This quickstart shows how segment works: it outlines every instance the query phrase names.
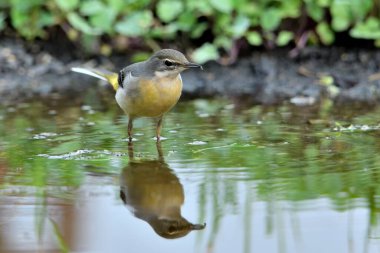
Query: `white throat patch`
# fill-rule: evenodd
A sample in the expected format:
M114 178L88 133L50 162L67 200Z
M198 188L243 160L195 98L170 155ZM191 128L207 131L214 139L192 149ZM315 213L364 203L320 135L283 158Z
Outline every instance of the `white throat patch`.
M179 74L178 71L155 71L155 77L160 78L176 77Z

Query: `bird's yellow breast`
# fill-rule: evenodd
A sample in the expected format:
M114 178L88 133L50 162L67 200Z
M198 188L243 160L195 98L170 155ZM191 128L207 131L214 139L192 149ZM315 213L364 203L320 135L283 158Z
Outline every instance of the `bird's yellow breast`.
M178 101L182 91L182 82L181 77L182 76L178 75L174 78L162 77L156 77L150 80L144 79L140 80L136 88L136 93L128 97L128 110L127 114L132 117L158 117L162 115L171 109Z

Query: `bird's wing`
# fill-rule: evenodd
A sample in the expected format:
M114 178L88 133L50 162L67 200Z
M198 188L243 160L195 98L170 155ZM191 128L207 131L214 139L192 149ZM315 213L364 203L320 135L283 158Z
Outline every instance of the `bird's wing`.
M126 67L119 71L118 76L118 85L124 88L124 86L137 80L137 78L141 76L141 72L143 71L141 63L136 63Z
M118 82L119 86L123 88L130 85L138 80L138 76L134 76L132 71L127 71L123 69L123 70L120 71L118 75Z

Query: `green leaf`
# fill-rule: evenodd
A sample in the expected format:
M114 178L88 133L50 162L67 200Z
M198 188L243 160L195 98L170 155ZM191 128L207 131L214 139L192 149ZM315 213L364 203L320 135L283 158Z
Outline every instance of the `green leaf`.
M97 28L104 32L112 33L113 29L113 25L116 18L117 13L116 12L113 8L108 8L110 7L103 9L103 11L98 13L91 16L90 17L90 22L92 26Z
M380 38L378 39L376 39L374 44L376 44L374 45L378 48L380 48Z
M317 22L321 21L322 20L324 15L324 11L322 7L319 5L313 0L307 0L306 3L306 8L307 12L312 19Z
M292 18L296 18L300 16L301 6L302 2L298 0L288 0L286 1L282 1L281 4L282 5L280 11L281 9L281 15L283 18L287 17Z
M335 97L339 94L340 90L334 83L334 78L332 76L324 75L325 76L321 76L319 80L320 84L326 86L328 92L330 96Z
M233 0L209 0L209 2L213 8L221 12L226 13L230 13L233 9Z
M41 12L38 18L38 20L37 22L39 27L45 27L50 26L56 23L55 18L51 12L44 11L42 12Z
M5 22L6 16L4 12L2 12L4 11L0 12L0 31L4 29L5 27Z
M192 59L196 62L202 64L208 61L212 60L216 60L219 58L219 54L217 49L214 45L209 43L206 43L201 46L201 47L196 49L193 53L192 55Z
M329 26L326 22L322 22L318 24L316 30L323 44L327 45L331 45L334 42L335 38L333 31L332 31Z
M350 35L355 38L368 39L380 39L380 20L374 17L369 17L365 22L357 23L350 31Z
M6 8L10 7L10 1L8 0L0 0L0 8Z
M250 21L249 21L248 17L242 15L238 15L233 22L232 27L231 25L231 30L234 38L240 38L246 32L250 25Z
M276 40L276 44L281 47L287 45L294 37L294 36L293 32L287 31L281 31L278 35Z
M262 39L261 35L257 32L256 31L252 31L247 33L246 38L249 44L254 46L258 46L262 45Z
M196 27L191 31L191 38L198 38L205 32L208 27L208 24L204 22L200 23L197 23Z
M218 33L224 33L229 29L232 24L232 16L230 15L217 15L215 18L214 27L215 31L216 29Z
M241 4L236 2L236 0L235 0L235 4L234 2L236 12L242 15L246 15L250 17L259 16L260 12L258 4L252 1L251 0L250 4L242 3ZM245 0L242 2L247 1Z
M178 17L181 12L183 12L184 5L183 5L182 1L172 0L162 0L158 2L157 7L157 14L160 19L166 23L171 21Z
M317 2L318 6L322 7L326 7L330 6L332 0L317 0Z
M125 9L125 8L127 4L125 1L121 0L107 0L107 2L111 8L113 8L115 11L120 12Z
M146 52L137 52L135 53L134 53L131 59L132 62L138 62L147 60L150 56L150 54Z
M201 15L208 16L213 14L214 13L212 8L209 2L207 1L187 1L186 4L186 9L190 10L190 11L198 13Z
M80 31L86 34L93 35L98 35L99 33L100 32L90 26L85 19L80 16L77 13L71 12L67 15L68 20L70 23L75 29Z
M351 7L350 9L353 16L355 20L363 20L368 14L372 9L375 2L376 1L370 0L351 0L350 3Z
M71 11L78 7L79 1L80 0L55 0L55 1L59 8L67 12Z
M189 11L185 12L183 12L179 17L176 23L181 31L190 31L192 28L193 30L194 25L198 26L199 24L200 23L196 24L197 20L193 13Z
M146 10L146 11L135 12L130 14L130 15L125 16L124 19L117 23L116 22L115 28L118 33L128 36L139 36L146 35L147 33L147 29L152 25L153 19L152 13L150 11Z
M350 6L349 2L345 1L333 1L333 4L331 5L331 9L330 11L332 15L332 26L335 31L342 31L347 30L351 23Z
M155 27L149 31L149 36L160 38L162 38L173 39L175 35L178 30L178 26L175 23L164 26L159 26Z
M215 38L213 43L216 47L220 48L224 48L225 50L229 50L232 46L232 39L229 37L222 35L220 35Z
M269 8L266 12L261 15L260 23L263 29L267 31L272 31L276 29L279 25L282 19L281 14L279 10L275 8Z
M22 36L28 39L32 39L39 36L43 36L45 34L42 28L47 25L55 23L53 18L51 14L39 8L33 8L29 10L14 8L12 8L10 13L11 19L12 24Z
M84 15L92 15L97 14L103 11L106 7L103 3L103 2L96 0L92 0L90 1L85 1L81 2L80 9L80 13Z
M27 1L21 0L12 0L8 1L11 3L11 10L17 9L15 10L20 11L26 12L35 7L38 7L44 5L45 1L43 0L31 0Z

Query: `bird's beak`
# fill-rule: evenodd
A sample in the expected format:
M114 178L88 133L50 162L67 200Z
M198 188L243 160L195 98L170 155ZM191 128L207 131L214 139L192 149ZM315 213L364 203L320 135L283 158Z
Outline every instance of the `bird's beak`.
M202 71L203 69L202 65L197 64L189 62L186 63L185 64L184 62L183 67L188 68L200 68Z

